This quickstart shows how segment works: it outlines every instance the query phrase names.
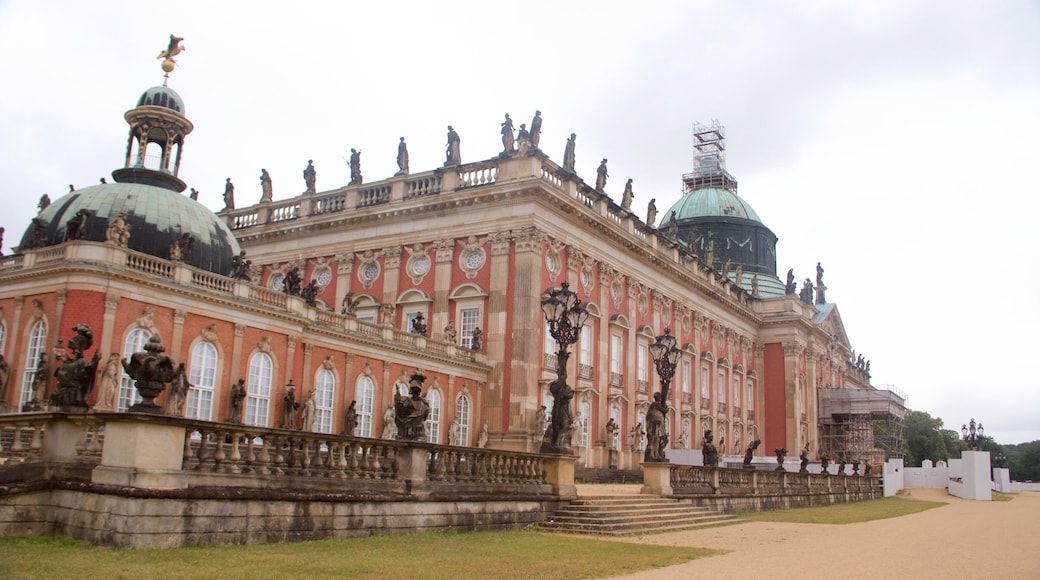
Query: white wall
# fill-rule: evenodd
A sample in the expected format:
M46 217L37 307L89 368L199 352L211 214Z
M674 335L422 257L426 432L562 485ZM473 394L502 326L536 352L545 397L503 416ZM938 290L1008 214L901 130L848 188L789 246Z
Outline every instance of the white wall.
M884 466L883 489L883 493L884 497L890 497L895 496L898 491L904 488L904 472L903 459L899 458L892 458L887 461Z
M993 484L990 477L990 452L978 451L964 451L957 470L961 473L959 478L955 475L954 460L950 461L950 477L948 487L951 494L959 498L981 501L991 501Z

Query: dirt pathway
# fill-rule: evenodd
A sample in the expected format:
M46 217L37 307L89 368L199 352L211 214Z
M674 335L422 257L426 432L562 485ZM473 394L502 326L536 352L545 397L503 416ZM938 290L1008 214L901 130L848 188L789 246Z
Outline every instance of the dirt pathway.
M1008 502L984 502L964 500L948 495L944 489L915 488L906 498L945 502L946 506L902 517L845 525L830 525L754 522L710 529L620 539L629 542L724 549L732 552L679 565L618 577L636 579L709 578L713 580L731 578L835 578L839 579L916 578L968 579L981 578L1040 578L1040 493L1021 493Z

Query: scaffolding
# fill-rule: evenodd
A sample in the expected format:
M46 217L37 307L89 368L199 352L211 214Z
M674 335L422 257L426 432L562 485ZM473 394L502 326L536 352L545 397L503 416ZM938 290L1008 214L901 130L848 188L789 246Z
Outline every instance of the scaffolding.
M903 420L907 414L906 395L895 388L878 390L872 387L866 389L832 388L819 390L820 444L820 455L829 457L832 461L848 463L864 461L876 467L884 463L889 458L903 458Z
M720 188L736 192L737 182L726 170L725 128L717 119L713 119L709 124L693 123L693 145L694 155L693 159L694 173L683 174L684 192L706 188Z

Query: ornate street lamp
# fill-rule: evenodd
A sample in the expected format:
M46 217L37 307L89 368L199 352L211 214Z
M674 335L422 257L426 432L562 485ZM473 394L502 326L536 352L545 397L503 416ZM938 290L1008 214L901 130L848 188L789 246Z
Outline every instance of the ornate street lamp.
M978 425L973 417L967 425L962 425L962 434L964 441L968 443L969 447L973 450L979 451L984 431L983 425L979 421Z
M668 442L668 435L665 427L668 408L668 394L670 383L674 375L675 369L681 357L681 350L676 347L677 339L671 335L670 329L666 328L663 334L656 337L656 341L648 347L660 379L660 392L654 395L654 400L647 415L647 444L644 456L644 461L665 461L664 450Z
M571 401L574 391L566 384L569 355L568 347L575 343L589 314L585 306L573 291L569 291L569 282L563 282L559 288L551 288L545 292L547 296L541 302L541 307L551 335L557 344L557 378L550 387L554 400L551 422L546 432L540 449L542 453L565 453L572 422Z

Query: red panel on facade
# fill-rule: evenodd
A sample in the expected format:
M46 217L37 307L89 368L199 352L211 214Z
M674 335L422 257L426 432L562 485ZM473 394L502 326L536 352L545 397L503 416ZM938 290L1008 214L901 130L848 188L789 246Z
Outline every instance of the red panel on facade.
M765 343L763 356L765 411L764 447L769 454L776 448L784 447L787 441L786 426L786 410L787 406L786 397L785 362L783 347L780 343Z

